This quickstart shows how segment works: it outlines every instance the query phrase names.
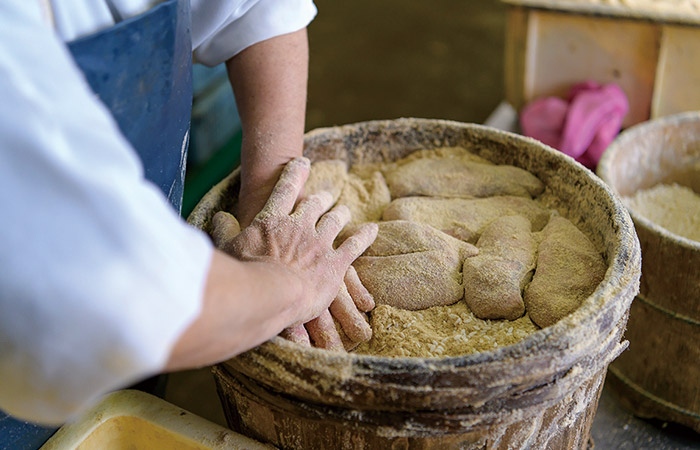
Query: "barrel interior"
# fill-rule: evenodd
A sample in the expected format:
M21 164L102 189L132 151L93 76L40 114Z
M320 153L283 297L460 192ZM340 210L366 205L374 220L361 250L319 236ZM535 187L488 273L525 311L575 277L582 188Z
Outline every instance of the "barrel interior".
M700 194L700 121L697 113L690 113L671 120L652 122L631 130L620 137L607 157L601 164L605 166L605 173L601 175L621 196L629 196L640 190L650 188L661 183L669 184L676 183L687 187Z

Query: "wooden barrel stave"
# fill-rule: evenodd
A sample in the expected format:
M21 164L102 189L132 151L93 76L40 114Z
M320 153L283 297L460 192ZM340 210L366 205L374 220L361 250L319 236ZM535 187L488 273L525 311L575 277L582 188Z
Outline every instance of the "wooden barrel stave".
M700 244L676 235L631 211L642 250L642 272L639 294L631 307L626 337L630 342L630 349L612 364L609 376L613 394L629 409L639 416L674 421L700 431ZM636 126L624 132L606 151L599 165L598 174L620 195L631 195L639 189L651 188L658 183L679 181L697 190L699 186L698 173L688 169L700 165L700 112L691 112L659 119Z
M333 442L333 448L396 448L468 448L585 448L605 375L604 371L588 378L567 395L565 401L546 402L519 409L505 408L490 415L427 411L362 411L301 402L268 390L239 373L229 372L220 366L214 369L220 395L225 399L227 420L237 431L263 441L273 443L282 448L318 448L320 442Z

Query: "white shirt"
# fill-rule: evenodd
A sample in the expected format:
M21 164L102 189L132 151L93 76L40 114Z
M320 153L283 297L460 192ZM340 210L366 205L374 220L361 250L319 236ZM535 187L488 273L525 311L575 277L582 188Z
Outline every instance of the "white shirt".
M100 395L161 371L175 342L199 312L212 248L207 236L183 223L157 188L143 178L142 164L103 104L94 96L63 42L120 20L119 14L134 15L154 2L146 0L112 0L106 16L95 0L77 0L53 1L54 21L59 37L45 17L40 0L8 0L0 2L0 239L0 409L25 420L59 424L94 402ZM192 0L192 39L196 59L210 65L218 64L255 42L304 28L317 12L311 0Z

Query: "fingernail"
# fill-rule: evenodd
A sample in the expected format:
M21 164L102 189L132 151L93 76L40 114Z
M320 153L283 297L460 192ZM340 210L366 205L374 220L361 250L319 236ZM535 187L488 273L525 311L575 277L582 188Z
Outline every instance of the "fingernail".
M367 304L370 310L374 309L376 307L376 303L375 302L372 294L368 292L366 296L365 296ZM364 311L367 312L369 311Z
M372 234L377 234L379 229L378 224L376 223L368 223L369 229Z

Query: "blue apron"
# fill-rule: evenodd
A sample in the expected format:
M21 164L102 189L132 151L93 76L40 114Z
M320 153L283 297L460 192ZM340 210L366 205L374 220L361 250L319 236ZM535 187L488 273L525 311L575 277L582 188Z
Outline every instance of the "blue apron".
M159 187L178 213L181 207L192 102L192 69L189 1L169 0L138 16L122 21L107 29L68 43L68 47L94 92L109 109L122 132L135 149L143 163L146 178ZM55 432L56 428L46 428L13 419L0 411L0 449L24 450L37 449Z

